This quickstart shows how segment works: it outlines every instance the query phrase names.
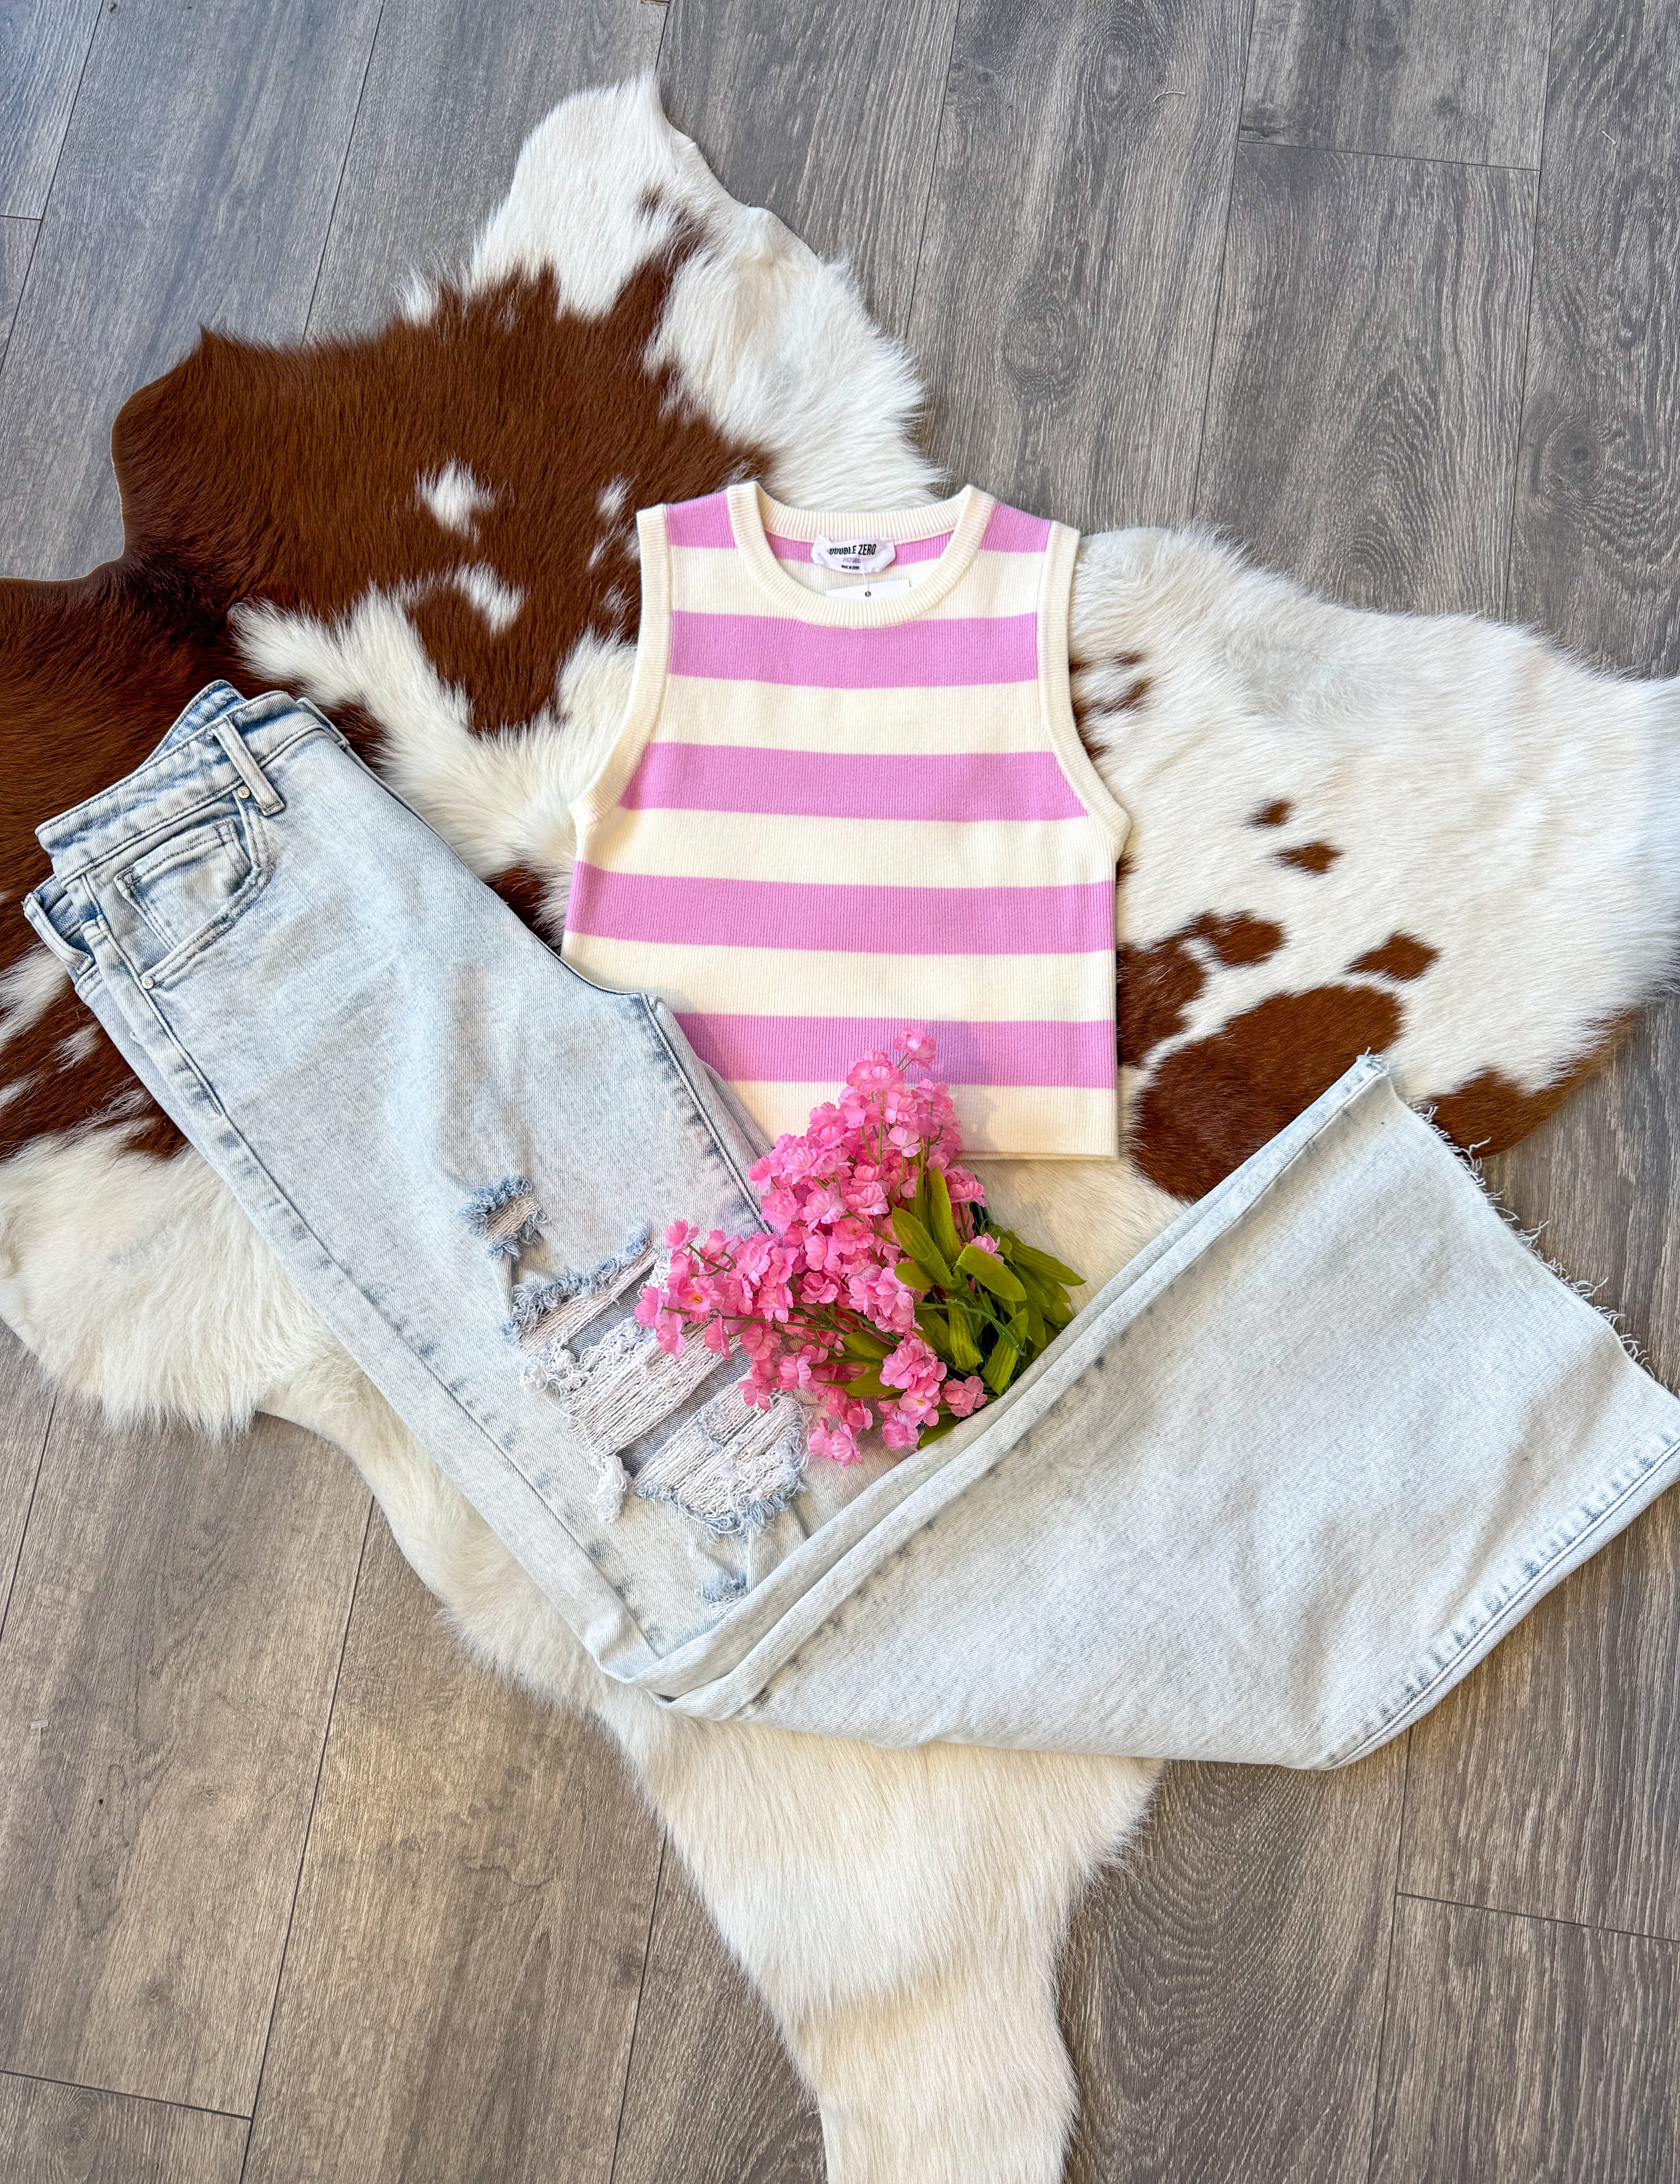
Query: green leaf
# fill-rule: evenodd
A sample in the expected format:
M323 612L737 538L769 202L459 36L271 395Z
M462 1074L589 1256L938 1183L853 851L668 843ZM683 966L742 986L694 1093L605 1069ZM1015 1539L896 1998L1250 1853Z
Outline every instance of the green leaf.
M865 1402L877 1402L895 1399L900 1390L888 1390L876 1373L864 1371L848 1379L846 1384L846 1392L848 1396Z
M932 1234L939 1250L948 1261L954 1262L962 1250L962 1242L956 1229L947 1181L943 1173L936 1168L930 1168L926 1179L930 1206Z
M843 1354L848 1357L866 1360L883 1360L890 1354L893 1346L859 1329L852 1329L845 1334L842 1345Z
M1005 1336L998 1342L982 1372L982 1378L987 1387L995 1394L1001 1394L1013 1378L1021 1359L1021 1353L1012 1340Z
M950 1432L960 1422L953 1415L942 1415L932 1426L923 1430L919 1438L918 1447L925 1447Z
M1060 1329L1068 1323L1075 1315L1074 1309L1060 1284L1039 1277L1023 1267L1019 1266L1015 1269L1025 1287L1028 1302L1036 1308L1047 1325Z
M954 1362L951 1328L945 1317L928 1305L921 1304L915 1308L915 1317L918 1327L932 1347L947 1364Z
M909 1211L900 1208L894 1210L890 1219L893 1233L902 1249L942 1288L955 1287L955 1278L926 1227Z
M972 1242L964 1247L956 1262L959 1271L971 1276L977 1284L1010 1302L1018 1302L1025 1297L1026 1290L1015 1274L994 1256Z
M977 1368L982 1362L982 1354L973 1337L967 1312L954 1301L948 1317L951 1341L951 1360L959 1369L966 1372Z
M1021 1268L1067 1288L1075 1288L1083 1285L1086 1278L1053 1256L1024 1243L1011 1233L1010 1236L1010 1256Z

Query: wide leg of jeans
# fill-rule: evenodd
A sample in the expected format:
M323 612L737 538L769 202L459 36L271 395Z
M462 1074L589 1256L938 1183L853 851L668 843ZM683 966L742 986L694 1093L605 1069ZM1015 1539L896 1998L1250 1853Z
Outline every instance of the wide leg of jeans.
M1553 1584L1625 1524L1680 1468L1680 1404L1631 1361L1605 1321L1525 1249L1450 1150L1366 1061L1137 1256L1007 1396L925 1453L842 1474L820 1462L788 1505L721 1540L670 1502L631 1496L604 1517L587 1435L550 1386L525 1384L507 1328L524 1250L562 1290L631 1258L648 1226L674 1215L737 1228L754 1218L747 1142L662 1008L578 980L304 709L209 692L138 774L42 831L55 869L29 913L143 1078L231 1187L326 1322L560 1608L607 1672L687 1713L904 1744L938 1737L1005 1746L1327 1765L1359 1756L1431 1705ZM726 1366L622 1451L636 1477L735 1370Z

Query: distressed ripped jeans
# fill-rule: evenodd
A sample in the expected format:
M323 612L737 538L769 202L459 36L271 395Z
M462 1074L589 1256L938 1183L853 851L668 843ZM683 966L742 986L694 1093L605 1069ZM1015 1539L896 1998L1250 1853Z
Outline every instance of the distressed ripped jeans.
M1126 1265L1005 1396L899 1464L807 1462L799 1407L749 1412L733 1388L740 1369L693 1343L671 1360L630 1317L668 1219L738 1230L759 1218L746 1169L759 1150L659 1002L587 983L518 920L304 704L211 686L132 776L40 830L54 870L25 911L136 1072L236 1197L332 1331L613 1676L687 1713L902 1745L934 1739L1048 1749L1331 1767L1373 1750L1435 1702L1548 1590L1661 1491L1680 1463L1680 1403L1630 1360L1606 1323L1527 1250L1448 1148L1367 1059Z

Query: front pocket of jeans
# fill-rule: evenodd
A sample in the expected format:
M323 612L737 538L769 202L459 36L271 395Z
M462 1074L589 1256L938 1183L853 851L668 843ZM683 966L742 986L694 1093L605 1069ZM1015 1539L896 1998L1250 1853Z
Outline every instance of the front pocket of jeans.
M262 883L264 874L258 815L248 807L229 805L198 814L173 833L148 847L115 877L114 886L129 912L126 951L139 968L155 978L231 927Z

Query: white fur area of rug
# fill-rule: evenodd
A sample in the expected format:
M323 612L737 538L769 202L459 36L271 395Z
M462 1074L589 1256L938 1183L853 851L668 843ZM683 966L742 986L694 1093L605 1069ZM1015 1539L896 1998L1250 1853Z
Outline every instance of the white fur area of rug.
M477 1652L546 1700L597 1714L626 1750L731 1948L765 1994L821 2107L831 2184L1051 2184L1061 2173L1076 2092L1056 2021L1056 1966L1071 1906L1090 1875L1137 1827L1155 1779L1152 1764L955 1749L889 1752L683 1719L604 1680L547 1602L325 1332L218 1181L192 1153L147 1161L102 1134L41 1139L0 1171L0 1309L52 1372L124 1418L163 1410L228 1428L264 1408L325 1435L357 1462L409 1562ZM1129 945L1189 933L1204 982L1154 1058L1188 1050L1271 998L1316 989L1402 931L1431 958L1400 993L1380 971L1367 982L1405 1015L1391 1054L1405 1085L1433 1093L1496 1067L1521 1089L1542 1086L1665 977L1680 927L1680 705L1673 686L1595 677L1530 635L1466 619L1380 616L1323 604L1205 538L1128 530L1086 541L1075 591L1073 645L1099 766L1133 819L1124 906ZM798 504L902 504L928 497L935 480L907 437L918 387L907 359L871 325L845 270L822 264L771 216L730 200L643 83L570 100L534 133L473 260L475 281L545 270L575 306L604 308L682 211L704 238L676 281L659 337L690 399L725 430L774 450L770 488ZM544 718L515 732L478 722L430 661L400 590L373 590L332 623L257 603L241 624L252 674L375 716L385 733L381 771L483 873L519 859L548 874L551 924L565 904L570 805L619 722L631 663L626 644L592 638L573 649ZM988 1168L994 1204L1099 1284L1167 1223L1179 1201L1126 1162ZM1198 920L1226 914L1265 919L1284 936L1263 960L1226 961L1194 934ZM1335 859L1322 872L1287 863L1254 812L1276 802L1299 810ZM1137 654L1149 658L1149 705L1134 703ZM432 298L417 288L406 308L423 326Z

